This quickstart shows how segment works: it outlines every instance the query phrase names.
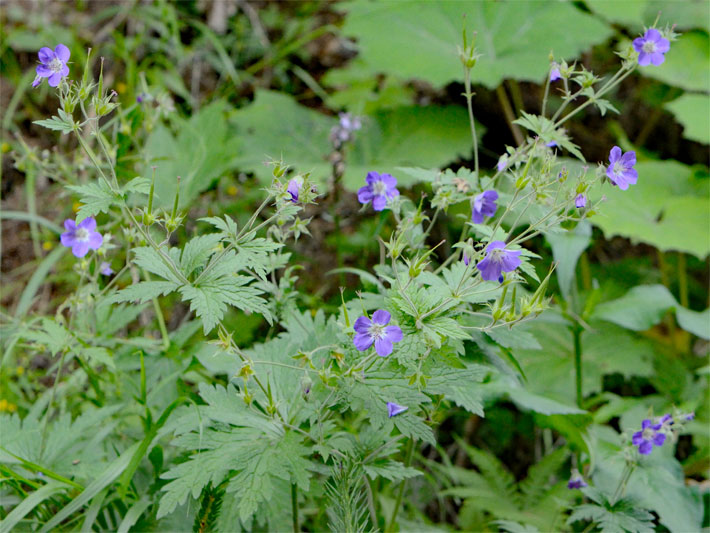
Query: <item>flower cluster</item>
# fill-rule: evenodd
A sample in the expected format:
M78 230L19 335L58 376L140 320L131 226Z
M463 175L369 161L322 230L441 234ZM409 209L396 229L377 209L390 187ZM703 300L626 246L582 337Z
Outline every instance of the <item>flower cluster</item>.
M339 113L339 123L332 128L330 135L331 141L336 150L340 149L344 143L352 141L354 137L354 132L361 129L362 125L360 117L354 116L349 113Z

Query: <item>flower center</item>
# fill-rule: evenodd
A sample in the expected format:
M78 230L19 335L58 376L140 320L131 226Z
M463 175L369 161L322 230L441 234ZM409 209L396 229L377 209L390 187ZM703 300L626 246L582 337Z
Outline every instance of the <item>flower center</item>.
M490 260L494 262L500 262L501 258L505 251L506 250L498 248L490 251Z
M373 193L378 196L385 195L387 189L386 184L382 181L378 181L373 184Z
M382 339L384 336L384 330L385 326L373 322L368 331L368 333L372 338L377 339Z
M84 242L89 240L89 231L86 229L82 228L78 228L75 233L75 240L79 241Z
M613 168L613 172L615 175L619 175L623 173L624 169L624 167L620 161L618 161L614 164Z
M643 430L642 435L643 439L648 441L653 439L656 432L650 427Z
M63 65L62 61L58 58L55 57L50 63L49 62L48 68L54 72L57 73L61 72Z
M654 53L656 48L655 42L651 41L647 41L643 44L642 48L644 52L649 53Z

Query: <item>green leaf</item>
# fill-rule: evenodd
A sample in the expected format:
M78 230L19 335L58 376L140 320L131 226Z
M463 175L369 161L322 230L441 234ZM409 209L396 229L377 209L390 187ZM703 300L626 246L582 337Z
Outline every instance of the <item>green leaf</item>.
M190 309L195 312L202 321L205 334L211 331L223 317L228 305L236 307L247 312L254 312L262 314L268 320L272 319L264 299L259 296L263 291L254 287L245 285L253 279L243 276L225 276L214 281L204 282L197 286L183 285L178 289L184 299L190 301Z
M75 512L79 510L113 482L123 471L127 466L135 450L138 446L138 442L128 448L107 467L92 483L87 486L81 494L76 497L67 505L60 510L47 522L39 532L44 533L50 531Z
M180 260L180 264L183 274L188 278L195 269L205 264L211 255L217 251L217 245L221 242L222 236L218 233L196 236L186 243L182 250Z
M408 467L399 462L391 460L380 461L382 462L364 464L363 467L367 475L374 480L379 477L387 479L391 481L399 481L417 476L422 474L418 470L412 467Z
M595 318L605 320L635 331L644 331L659 323L668 310L677 304L675 299L664 285L650 285L648 286L638 286L633 288L624 296L618 299L600 304L596 307L592 316Z
M681 328L705 340L710 340L710 308L709 308L702 312L696 312L685 308L681 306L676 306L676 318Z
M677 120L684 126L683 137L705 144L710 144L710 122L707 118L710 114L710 96L707 94L683 94L682 96L664 106L675 115Z
M403 1L399 2L350 2L339 5L347 12L342 34L358 40L361 79L383 72L404 79L423 79L437 86L463 79L463 71L456 47L461 45L461 31L465 23L470 35L477 31L476 50L481 55L472 72L473 81L494 89L506 78L539 82L544 79L549 69L548 55L552 49L556 57L573 59L593 45L603 42L612 34L608 26L568 4L555 2L505 2Z
M159 296L163 296L178 289L179 284L171 281L144 281L127 287L110 296L108 300L115 303L124 302L132 302L145 303Z
M555 400L567 406L576 405L573 337L568 324L555 312L547 311L527 326L545 350L517 349L512 350L527 376L525 391ZM597 321L591 321L591 330L585 330L581 336L582 354L583 395L587 395L602 390L602 380L604 375L619 373L625 376L653 376L652 355L655 347L652 342L642 339L612 323ZM618 357L621 352L625 357Z
M240 140L230 130L226 117L227 102L220 100L200 109L188 121L172 116L177 131L175 135L164 125L158 124L146 140L145 151L148 162L143 174L152 175L151 165L156 165L155 192L155 206L170 207L173 203L177 188L177 176L181 176L180 187L180 209L188 208L195 198L221 176L237 167L237 154L243 151Z
M165 279L174 283L180 284L182 282L168 265L166 259L157 251L151 247L139 247L132 250L135 256L134 261L137 265L144 269ZM163 249L164 255L167 251Z
M10 533L13 529L24 517L45 500L65 490L70 487L62 482L51 480L49 482L30 494L0 522L0 533Z
M103 212L108 212L110 208L116 201L117 197L103 180L75 186L69 185L67 188L79 194L81 205L77 212L76 223L90 216L94 216Z
M601 208L602 212L591 218L591 222L602 229L607 239L617 235L630 238L633 243L641 242L653 245L663 251L675 250L690 253L702 259L710 253L710 241L707 237L707 229L710 225L710 204L706 201L710 194L710 181L695 175L691 168L674 161L639 162L636 166L639 175L638 183L625 192L613 187L603 189L608 201Z
M544 235L551 246L554 258L557 263L556 273L561 292L566 300L570 301L575 274L576 266L580 256L589 245L591 241L592 227L588 222L584 221L578 224L573 230L560 233L548 233Z
M470 412L484 417L482 391L480 384L489 372L488 368L478 365L467 365L465 369L445 368L438 367L429 372L431 376L426 383L426 392L433 394L442 394L446 399L451 401Z
M444 107L406 107L378 112L364 119L363 128L358 132L349 154L344 181L347 188L354 191L362 185L367 173L375 168L380 172L388 172L398 178L400 185L407 185L417 181L410 176L397 172L397 167L406 166L435 167L470 154L470 132L467 114L464 109L456 106ZM324 181L331 171L331 166L323 156L333 151L328 140L329 131L336 124L335 120L299 105L293 98L285 94L262 90L257 92L254 102L249 106L234 113L233 118L244 146L238 161L242 169L252 171L266 184L272 179L271 171L262 163L270 158L281 159L302 171L312 171L317 180Z
M33 123L55 131L59 131L63 134L69 133L74 130L74 123L72 118L59 108L59 112L62 117L54 116L50 119L35 121Z

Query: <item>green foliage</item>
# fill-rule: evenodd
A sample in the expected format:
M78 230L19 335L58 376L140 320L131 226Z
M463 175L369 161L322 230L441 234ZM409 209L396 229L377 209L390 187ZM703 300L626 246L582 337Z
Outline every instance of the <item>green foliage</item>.
M605 500L599 492L591 490L584 491L596 503L579 505L574 510L568 520L568 524L580 521L590 520L594 523L603 531L614 533L650 533L654 531L653 522L653 515L647 511L638 508L634 501L623 499L612 504Z
M463 505L468 516L475 516L474 510L485 513L488 521L498 518L520 522L523 526L535 528L540 531L555 530L560 511L571 501L573 495L566 487L564 481L554 481L560 468L567 458L568 452L564 449L560 449L546 456L529 470L526 478L517 485L513 476L493 454L461 443L478 472L457 467L451 466L445 470L452 479L455 485L445 491L446 495L464 498ZM476 522L460 524L463 529L478 530L483 524Z
M710 242L706 237L707 229L710 225L710 206L706 200L710 192L710 183L694 172L692 168L673 161L652 161L637 163L636 168L639 174L638 184L634 185L632 195L618 189L606 190L607 201L604 205L604 216L594 216L591 221L603 230L607 238L617 235L628 237L634 242L641 242L653 245L662 251L673 250L692 254L702 259L710 253Z
M347 462L333 468L332 475L326 486L326 493L329 504L327 512L329 517L329 527L331 531L337 531L347 533L363 533L374 528L368 528L366 496L363 484L363 474L361 468L353 462Z
M710 114L710 95L706 94L685 94L665 106L669 110L675 115L677 120L683 125L684 129L683 133L684 137L705 144L710 144L710 126L705 118Z
M661 66L653 68L645 67L641 73L672 86L678 87L690 91L702 91L707 92L710 86L710 73L706 67L710 59L710 38L707 31L693 31L683 34L678 41L673 43L670 50L666 55L666 60Z
M348 164L345 170L344 183L349 190L357 190L362 184L367 173L375 169L395 175L403 185L412 183L395 170L401 166L434 166L470 153L469 128L465 111L454 107L431 107L401 107L379 112L363 118L363 127L358 133L348 157ZM262 164L269 159L290 161L298 168L311 172L323 184L331 172L331 166L322 156L332 150L328 139L329 131L336 121L300 105L292 98L286 95L269 91L258 91L252 104L234 113L231 119L235 125L244 148L238 162L243 169L253 171L264 183L271 179L271 173Z
M404 80L412 78L422 79L438 86L462 79L463 73L456 51L463 25L468 26L470 32L476 31L476 51L482 55L473 70L473 81L493 89L507 78L538 82L544 78L550 67L546 59L551 49L559 57L574 57L591 46L605 41L610 35L609 28L591 16L585 14L570 5L561 5L548 2L535 4L510 2L487 3L470 1L466 2L445 1L437 3L409 1L394 3L374 4L366 2L350 2L341 7L348 13L342 33L357 39L361 60L355 67L362 76L385 72ZM510 33L514 28L516 38L512 39Z
M226 119L226 104L222 101L216 101L193 115L188 121L174 117L173 131L165 125L158 124L146 141L145 152L149 164L156 166L155 189L155 204L166 208L172 205L177 189L177 177L180 176L180 206L185 207L190 205L198 195L224 174L237 166L236 156L244 148L230 130ZM150 166L146 166L144 175L151 175Z

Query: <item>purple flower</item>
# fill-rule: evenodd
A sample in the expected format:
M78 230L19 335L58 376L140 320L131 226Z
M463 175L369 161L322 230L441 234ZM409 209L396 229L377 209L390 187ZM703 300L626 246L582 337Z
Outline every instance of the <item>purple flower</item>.
M639 454L646 455L650 454L654 445L659 447L662 446L666 439L666 435L658 431L663 427L661 423L654 424L648 418L642 421L642 430L634 433L632 437L632 444L638 447Z
M472 206L472 221L477 224L483 223L484 217L490 217L494 216L497 210L497 206L496 202L499 196L495 190L488 190L474 197L473 201L471 202Z
M555 141L553 140L546 143L545 146L548 147L552 148L553 147L557 147L558 145L559 144Z
M408 407L399 405L393 402L387 402L387 406L388 414L389 418L391 418L408 410Z
M299 194L301 186L298 179L293 178L288 183L287 192L290 194L292 203L297 203L299 199Z
M362 126L360 117L351 115L350 113L339 113L339 124L342 129L348 132L352 132L361 129L361 125Z
M497 281L502 282L502 272L510 272L515 270L521 263L519 257L522 251L518 250L506 250L504 241L493 241L487 246L486 250L488 253L485 258L475 266L480 270L482 279L488 281Z
M99 271L102 275L109 276L113 274L114 274L114 272L111 267L109 263L104 261L100 264Z
M638 62L639 66L646 66L650 64L657 66L661 65L665 59L664 54L669 51L670 45L669 40L662 37L660 32L656 28L651 28L646 31L643 37L634 38L633 45L634 49L639 53Z
M88 217L77 225L72 219L65 219L64 226L67 231L61 234L61 241L62 245L72 248L72 253L77 257L81 258L87 254L89 249L97 250L103 244L103 237L96 230L96 220L92 217Z
M550 77L549 75L550 82L553 82L561 78L561 74L559 69L556 65L551 69L550 73Z
M390 313L384 310L377 310L373 315L371 321L367 316L362 316L357 319L354 324L354 330L357 332L353 339L356 348L360 351L364 351L370 348L374 342L376 351L379 356L385 357L391 354L393 350L393 343L403 340L403 334L401 330L398 326L387 326L391 319Z
M37 75L32 84L33 88L37 86L41 83L42 78L48 78L48 84L52 87L57 87L62 79L69 74L69 69L67 63L70 57L70 51L64 44L58 44L53 52L52 48L43 47L39 50L38 55L40 63L36 68Z
M587 198L585 194L583 193L579 193L575 198L575 207L578 208L583 208L585 207L587 202Z
M394 177L386 173L381 175L376 172L368 172L366 179L367 185L362 187L358 191L358 199L360 203L365 204L371 200L374 211L381 211L385 208L388 201L399 195L399 191L396 189L397 181Z
M633 167L636 163L636 158L635 151L629 151L622 155L622 151L618 146L614 146L610 151L609 160L610 163L607 169L606 173L610 180L622 190L627 190L630 184L635 184L639 175Z
M695 417L695 413L693 412L691 412L684 416L684 419L687 421L692 421Z
M501 156L501 157L497 163L497 168L498 172L500 172L504 171L508 164L508 159L507 155L506 155Z
M468 266L470 262L470 259L464 250L462 259L465 265Z
M578 471L574 471L571 476L569 480L567 485L568 489L580 489L588 486L588 485Z

